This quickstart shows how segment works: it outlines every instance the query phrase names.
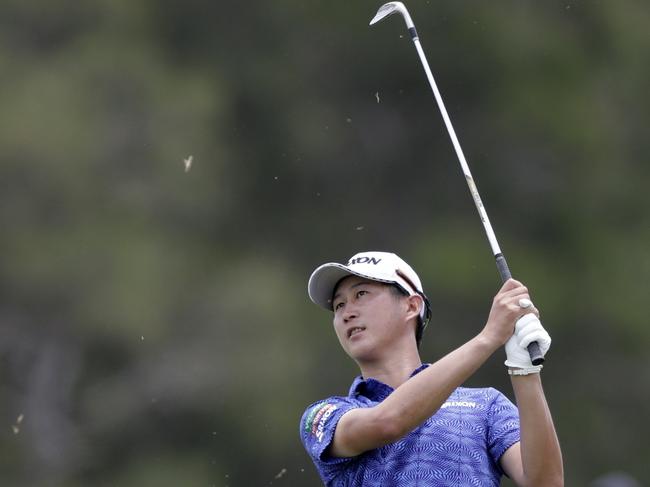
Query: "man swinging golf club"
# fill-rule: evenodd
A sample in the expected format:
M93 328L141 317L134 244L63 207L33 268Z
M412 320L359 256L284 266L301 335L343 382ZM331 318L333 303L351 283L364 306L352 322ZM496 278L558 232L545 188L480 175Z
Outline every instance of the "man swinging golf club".
M430 307L419 278L413 269L395 254L383 252L361 252L352 257L347 264L327 263L317 268L310 277L308 290L311 301L333 312L334 329L343 349L358 365L361 375L354 380L347 396L333 396L310 405L302 417L300 427L301 440L326 486L436 486L498 486L504 473L519 486L563 486L563 468L560 448L540 379L541 366L533 366L526 345L537 340L543 355L549 350L551 340L538 319L539 313L532 303L526 287L514 279L507 280L496 294L484 327L475 337L432 364L422 363L419 353L419 341L431 315ZM507 358L505 364L511 379L517 406L494 388L465 388L461 386L489 357L505 344Z

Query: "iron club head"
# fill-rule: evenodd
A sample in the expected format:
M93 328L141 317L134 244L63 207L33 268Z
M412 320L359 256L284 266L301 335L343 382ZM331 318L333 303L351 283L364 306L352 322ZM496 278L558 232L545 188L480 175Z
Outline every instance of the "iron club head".
M373 25L379 22L389 16L395 13L400 13L404 19L406 23L408 28L413 28L414 25L408 12L405 6L402 2L390 2L381 6L378 10L376 14L370 22L369 25Z

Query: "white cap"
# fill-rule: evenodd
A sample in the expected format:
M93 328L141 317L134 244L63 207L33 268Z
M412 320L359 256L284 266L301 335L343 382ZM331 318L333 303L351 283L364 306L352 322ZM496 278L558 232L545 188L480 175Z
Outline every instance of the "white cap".
M332 310L332 299L335 288L341 279L350 275L354 275L375 281L397 285L410 295L421 295L424 301L424 305L421 310L421 316L425 322L428 321L429 307L428 301L424 293L420 279L411 266L394 253L370 251L355 254L345 265L338 263L327 263L320 266L312 273L308 285L308 294L312 301L328 310Z

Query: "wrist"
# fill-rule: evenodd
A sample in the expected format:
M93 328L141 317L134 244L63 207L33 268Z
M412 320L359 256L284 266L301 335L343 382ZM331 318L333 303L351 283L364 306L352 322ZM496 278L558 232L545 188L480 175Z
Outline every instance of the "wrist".
M477 335L474 340L476 341L478 347L484 350L490 355L500 348L503 344L501 342L483 331Z
M534 374L539 375L544 366L540 365L534 366L534 365L522 367L516 366L511 366L506 363L509 376L522 376Z

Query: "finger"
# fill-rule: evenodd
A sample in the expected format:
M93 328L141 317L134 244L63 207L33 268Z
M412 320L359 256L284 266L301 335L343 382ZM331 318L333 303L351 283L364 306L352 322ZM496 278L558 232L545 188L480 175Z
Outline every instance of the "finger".
M550 337L537 317L531 313L526 315L518 320L516 326L516 335L520 346L524 348L534 341L538 341L542 349L547 348L550 343Z
M513 312L518 314L520 317L526 314L531 313L536 314L536 309L529 297L529 295L526 291L509 297L504 297L502 302L506 305L509 310Z
M527 294L520 298L516 297L514 300L514 304L521 310L522 316L526 314L533 313L539 318L540 314L538 310L530 299Z
M527 320L524 320L523 325L519 326L517 330L517 334L522 337L543 329L539 320L531 315Z
M520 297L515 298L517 304L524 312L524 314L531 313L535 314L539 318L540 314L538 309L535 306L531 299L530 299L530 294L526 293Z
M502 296L508 298L530 298L527 287L522 284L503 291L499 293Z
M515 279L511 278L507 280L506 280L504 284L502 286L499 293L503 293L519 287L523 286L523 284Z
M535 315L531 313L527 313L516 321L516 330L518 334L522 329L528 325L533 322L539 322L538 318Z

